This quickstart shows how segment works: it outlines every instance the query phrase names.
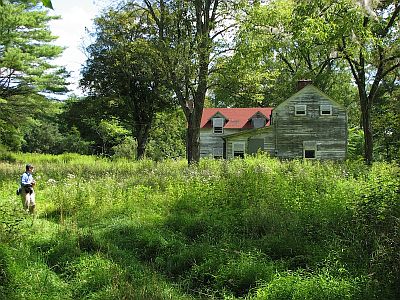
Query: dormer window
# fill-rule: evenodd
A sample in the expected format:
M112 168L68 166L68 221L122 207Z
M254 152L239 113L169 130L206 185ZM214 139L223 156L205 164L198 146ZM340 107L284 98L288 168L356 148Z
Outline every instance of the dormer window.
M332 105L320 105L320 115L323 116L331 116L332 114Z
M260 128L265 127L266 123L266 119L261 117L255 117L257 118L252 118L253 128Z
M295 105L295 116L305 116L306 114L306 105Z
M223 133L224 119L225 118L214 118L212 119L213 125L213 133L216 134L221 134Z

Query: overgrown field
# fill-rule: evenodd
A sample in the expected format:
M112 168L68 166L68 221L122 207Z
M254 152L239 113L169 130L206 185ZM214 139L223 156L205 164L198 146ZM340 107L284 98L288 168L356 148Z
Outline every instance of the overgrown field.
M282 162L262 156L230 161L202 160L199 165L188 167L184 161L168 161L157 163L145 160L140 162L116 161L73 155L50 156L17 154L15 162L0 162L0 299L144 299L246 299L250 300L351 299L400 299L400 235L399 166L379 162L368 168L361 163ZM28 161L35 165L37 201L37 217L33 218L23 213L20 199L15 194L19 177Z

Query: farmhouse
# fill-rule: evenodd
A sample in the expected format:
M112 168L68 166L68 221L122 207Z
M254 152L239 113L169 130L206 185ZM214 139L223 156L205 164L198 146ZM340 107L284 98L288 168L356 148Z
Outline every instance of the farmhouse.
M201 157L227 158L242 157L246 154L252 154L262 151L279 158L297 158L342 160L346 158L347 142L347 116L345 108L337 103L313 85L307 81L300 81L298 92L274 108L205 108L202 115L200 135L200 153Z

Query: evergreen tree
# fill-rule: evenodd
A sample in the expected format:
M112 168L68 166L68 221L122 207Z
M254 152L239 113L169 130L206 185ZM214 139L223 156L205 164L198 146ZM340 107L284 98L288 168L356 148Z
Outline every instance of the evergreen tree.
M41 10L32 4L15 2L0 4L0 143L4 144L11 148L18 149L21 137L20 129L22 124L41 111L45 110L47 106L45 96L56 93L62 93L66 91L65 79L67 75L65 69L51 64L51 60L61 55L63 48L51 44L57 38L50 33L48 22L56 18L48 15L47 11Z

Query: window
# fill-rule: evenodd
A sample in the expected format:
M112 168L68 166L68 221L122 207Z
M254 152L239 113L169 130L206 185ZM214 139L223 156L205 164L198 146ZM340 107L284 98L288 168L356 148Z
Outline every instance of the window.
M256 128L260 128L265 127L266 121L266 119L264 118L254 118L252 119L253 127Z
M221 148L213 148L213 158L216 159L222 159L223 157L223 149Z
M308 159L315 159L316 157L317 148L316 143L315 141L304 141L303 144L303 158Z
M295 116L305 116L306 114L306 105L295 105Z
M245 148L245 142L235 142L232 144L233 148L233 157L239 157L244 158Z
M315 150L313 149L305 149L304 152L304 158L311 159L315 158L316 157L315 154Z
M332 105L320 105L320 115L330 115L328 116L332 115Z
M225 118L213 118L213 133L217 134L221 134L223 133L224 119Z

